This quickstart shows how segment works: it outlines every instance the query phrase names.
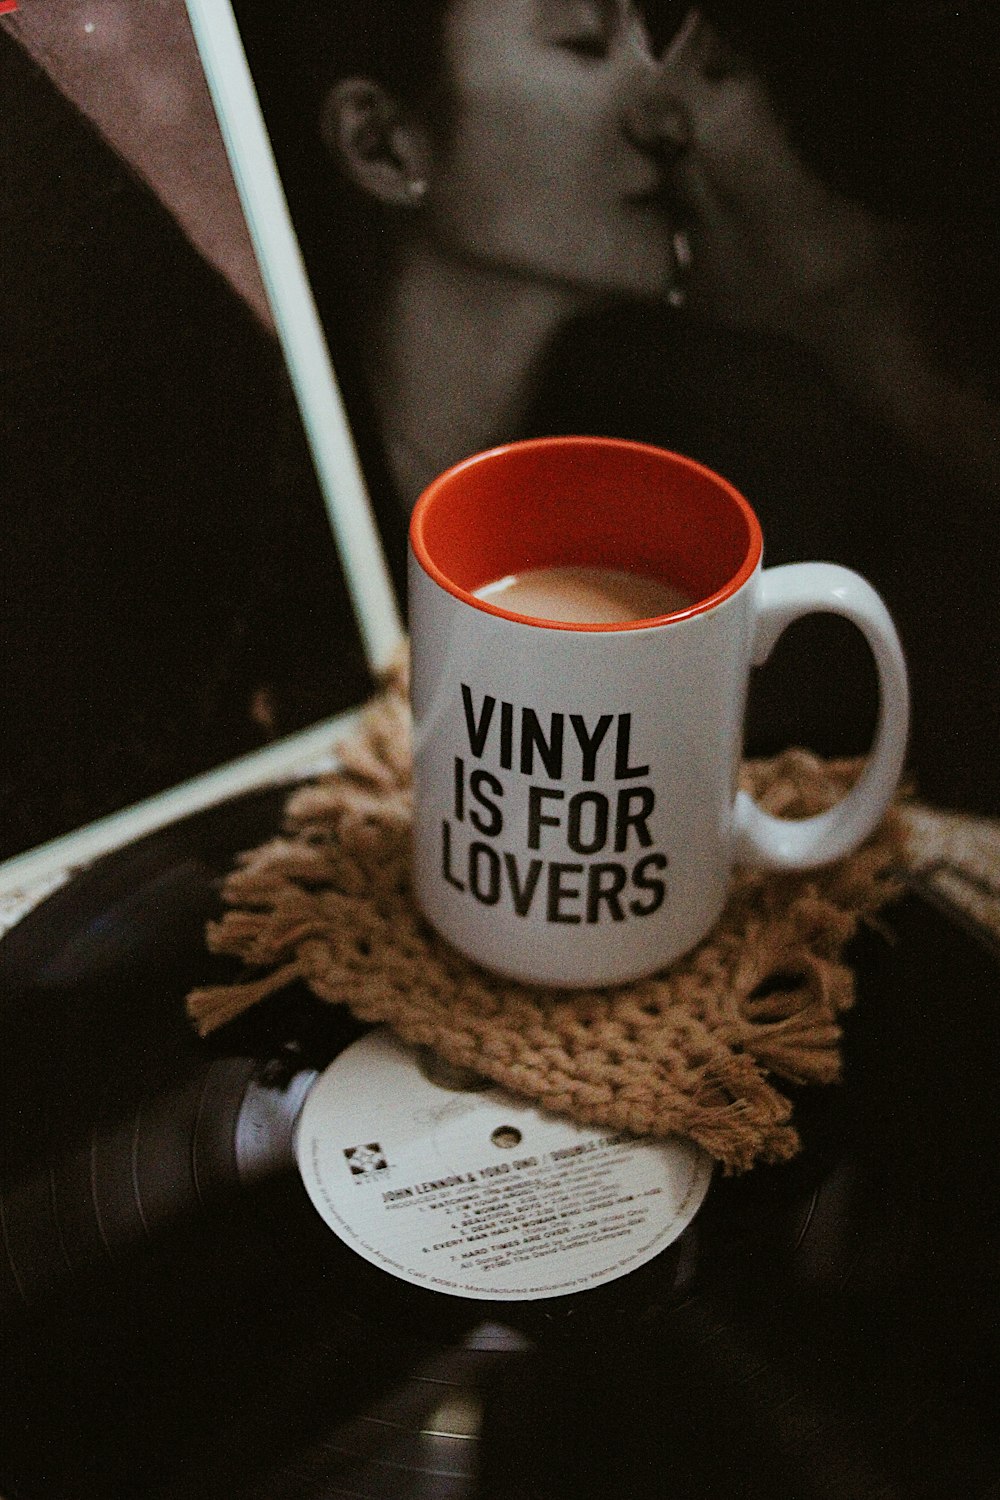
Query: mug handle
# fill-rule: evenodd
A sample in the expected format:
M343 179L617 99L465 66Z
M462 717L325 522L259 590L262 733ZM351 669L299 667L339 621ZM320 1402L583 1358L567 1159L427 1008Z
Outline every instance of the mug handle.
M802 871L835 861L853 851L876 827L895 794L905 759L909 724L909 691L906 665L897 632L884 603L874 589L857 573L830 563L796 563L763 570L761 577L761 594L753 648L753 665L761 666L790 622L812 612L836 613L853 622L866 637L875 659L879 689L878 721L873 745L863 774L847 796L826 812L799 820L778 818L763 811L745 791L738 792L734 810L734 861L767 870Z

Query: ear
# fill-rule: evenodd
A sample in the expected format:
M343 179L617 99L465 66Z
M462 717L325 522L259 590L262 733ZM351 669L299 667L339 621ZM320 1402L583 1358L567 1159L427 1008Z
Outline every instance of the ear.
M426 135L383 86L365 77L339 80L328 93L321 112L321 131L323 140L347 176L357 187L388 206L412 206L420 201L425 190L429 153Z

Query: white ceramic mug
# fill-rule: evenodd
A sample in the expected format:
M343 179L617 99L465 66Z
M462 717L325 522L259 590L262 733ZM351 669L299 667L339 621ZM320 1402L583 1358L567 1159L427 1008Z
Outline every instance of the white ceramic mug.
M461 952L496 973L530 983L574 987L617 983L654 973L690 949L709 931L724 906L733 863L795 872L840 859L860 844L877 825L893 795L904 763L909 713L907 673L897 634L882 600L861 576L835 565L805 562L764 570L760 524L746 500L725 480L694 461L650 446L611 439L570 437L516 443L474 456L441 475L422 496L411 519L409 576L414 732L414 880L417 903L434 927ZM816 611L843 615L861 628L874 654L880 689L879 721L867 767L856 786L830 812L795 822L767 815L737 786L748 678L792 620ZM692 602L670 614L610 625L574 624L515 613L476 595L493 581L539 567L606 568L670 581Z

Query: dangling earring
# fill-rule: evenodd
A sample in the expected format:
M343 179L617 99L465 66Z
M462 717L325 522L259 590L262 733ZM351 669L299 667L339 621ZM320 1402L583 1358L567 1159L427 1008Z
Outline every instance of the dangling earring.
M687 294L683 282L684 275L690 270L693 260L689 237L685 231L682 229L675 232L672 239L677 278L667 294L667 300L670 306L676 309L682 308L686 304Z

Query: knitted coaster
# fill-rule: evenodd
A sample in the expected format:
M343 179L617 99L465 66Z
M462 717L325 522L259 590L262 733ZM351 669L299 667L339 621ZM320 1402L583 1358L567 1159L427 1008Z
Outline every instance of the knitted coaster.
M854 1003L854 976L843 956L846 943L899 891L906 825L896 806L858 852L821 872L792 876L737 870L724 914L700 946L668 970L649 979L597 991L540 990L492 976L459 955L424 922L411 897L409 856L411 809L408 683L405 665L396 669L367 711L357 737L342 747L342 768L294 791L287 805L284 835L242 856L222 891L229 910L207 930L211 950L239 957L257 974L245 982L193 991L188 1013L203 1036L298 978L323 1000L347 1006L363 1022L387 1024L407 1043L429 1047L442 1057L580 1123L657 1137L680 1134L696 1141L729 1172L791 1158L800 1146L790 1103L775 1083L830 1084L840 1075L840 1015ZM770 812L793 817L816 813L837 802L858 775L860 761L825 762L803 751L788 751L772 761L745 763L742 783Z

